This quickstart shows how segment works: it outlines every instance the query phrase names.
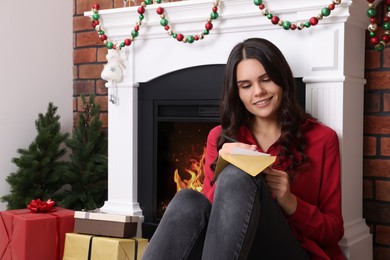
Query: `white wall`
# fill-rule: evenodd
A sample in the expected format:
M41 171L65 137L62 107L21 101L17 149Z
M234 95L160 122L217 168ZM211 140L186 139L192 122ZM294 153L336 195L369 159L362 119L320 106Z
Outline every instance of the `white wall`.
M0 16L1 32L0 51L0 88L1 92L0 113L0 197L10 193L10 185L4 180L8 175L16 170L16 166L10 161L14 157L20 156L15 151L19 148L27 148L36 136L35 121L39 113L45 113L49 102L58 107L57 111L61 118L62 131L71 133L72 123L72 101L73 89L72 85L73 49L72 19L73 13L73 1L67 0L44 0L36 1L20 0L16 1L0 0ZM6 210L6 204L0 202L0 210Z

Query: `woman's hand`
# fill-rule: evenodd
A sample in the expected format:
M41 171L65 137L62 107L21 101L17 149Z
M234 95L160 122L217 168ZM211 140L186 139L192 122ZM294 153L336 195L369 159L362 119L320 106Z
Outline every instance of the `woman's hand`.
M252 145L238 142L235 142L231 143L224 143L222 147L219 151L219 154L228 154L236 147L238 147L255 151L257 147L255 146L257 145Z
M297 205L297 200L294 194L291 193L290 188L289 177L287 173L282 171L273 169L269 167L263 171L265 178L267 184L274 195L278 203L283 210L287 215L292 215L296 211Z

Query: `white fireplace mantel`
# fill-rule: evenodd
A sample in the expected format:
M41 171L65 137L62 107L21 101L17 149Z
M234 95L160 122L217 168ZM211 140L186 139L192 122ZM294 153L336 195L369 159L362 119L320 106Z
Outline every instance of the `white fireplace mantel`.
M137 142L137 99L138 83L148 81L166 73L185 68L201 65L226 63L227 57L232 47L238 42L250 37L261 37L269 39L279 47L285 55L293 70L294 76L303 78L306 85L306 108L308 112L335 130L339 135L342 161L342 205L345 228L345 234L340 244L344 253L348 259L359 260L372 260L372 237L362 215L363 112L364 64L365 32L368 22L365 13L367 6L361 1L343 0L329 16L320 21L319 25L299 31L285 30L271 23L250 0L222 0L219 9L219 18L213 21L214 29L202 40L191 44L179 42L168 35L160 23L160 18L155 11L158 6L164 6L170 26L177 32L187 35L201 32L211 11L212 0L194 0L147 6L144 19L138 35L132 45L121 50L128 55L123 81L113 88L108 82L109 94L117 97L117 103L109 103L109 181L108 200L101 210L108 212L142 216L137 196L137 154L139 144ZM288 20L292 22L306 21L332 2L328 0L309 1L305 0L270 0L265 2L268 9L283 20ZM111 41L118 42L128 38L138 17L137 7L128 7L100 11L101 22L107 35ZM85 16L91 16L93 12L86 12Z

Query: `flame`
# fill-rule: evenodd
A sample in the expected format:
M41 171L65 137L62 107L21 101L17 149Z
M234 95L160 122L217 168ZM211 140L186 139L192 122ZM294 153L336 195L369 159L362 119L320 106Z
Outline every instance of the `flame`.
M177 192L182 189L188 188L201 192L203 188L203 184L204 174L203 170L205 162L205 159L206 149L204 146L203 153L200 159L199 160L192 158L189 159L191 165L188 169L184 169L184 171L191 177L188 179L184 179L180 176L179 171L179 169L175 169L174 174L174 180L177 186Z

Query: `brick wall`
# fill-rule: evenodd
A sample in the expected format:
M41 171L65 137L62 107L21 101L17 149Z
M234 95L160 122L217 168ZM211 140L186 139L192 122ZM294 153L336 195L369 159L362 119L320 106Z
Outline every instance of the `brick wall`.
M367 41L366 46L365 77L367 81L365 88L364 117L363 185L363 215L371 229L373 235L374 255L374 259L379 260L390 259L390 46L387 46L383 52L377 52L370 46ZM384 12L384 0L381 5L377 7L378 17L380 20ZM382 35L384 31L380 30L377 35Z
M374 259L390 259L390 45L382 53L374 51L367 43L366 56L366 75L367 82L365 90L364 119L364 159L363 202L364 210L363 215L372 230L374 247ZM107 90L104 86L105 82L100 78L100 74L106 61L105 57L107 50L101 43L95 31L91 28L90 18L84 17L83 13L90 10L92 5L97 0L75 0L74 11L74 95L73 104L75 115L81 103L80 94L96 94L96 101L100 103L102 110L101 118L104 123L104 127L107 128ZM102 9L123 7L123 0L97 1Z
M87 95L92 94L96 94L95 102L100 104L101 108L101 119L103 123L103 127L107 129L107 124L108 120L107 115L107 90L105 86L106 81L102 80L100 77L101 72L106 61L107 48L102 44L95 30L92 28L90 18L84 16L84 12L92 10L91 9L92 4L96 2L100 4L101 9L106 9L123 7L123 0L106 0L102 1L90 0L74 0L74 16L73 20L74 40L74 49L73 58L74 62L73 75L73 106L74 118L77 119L77 113L81 108L82 103L80 96L82 94Z

